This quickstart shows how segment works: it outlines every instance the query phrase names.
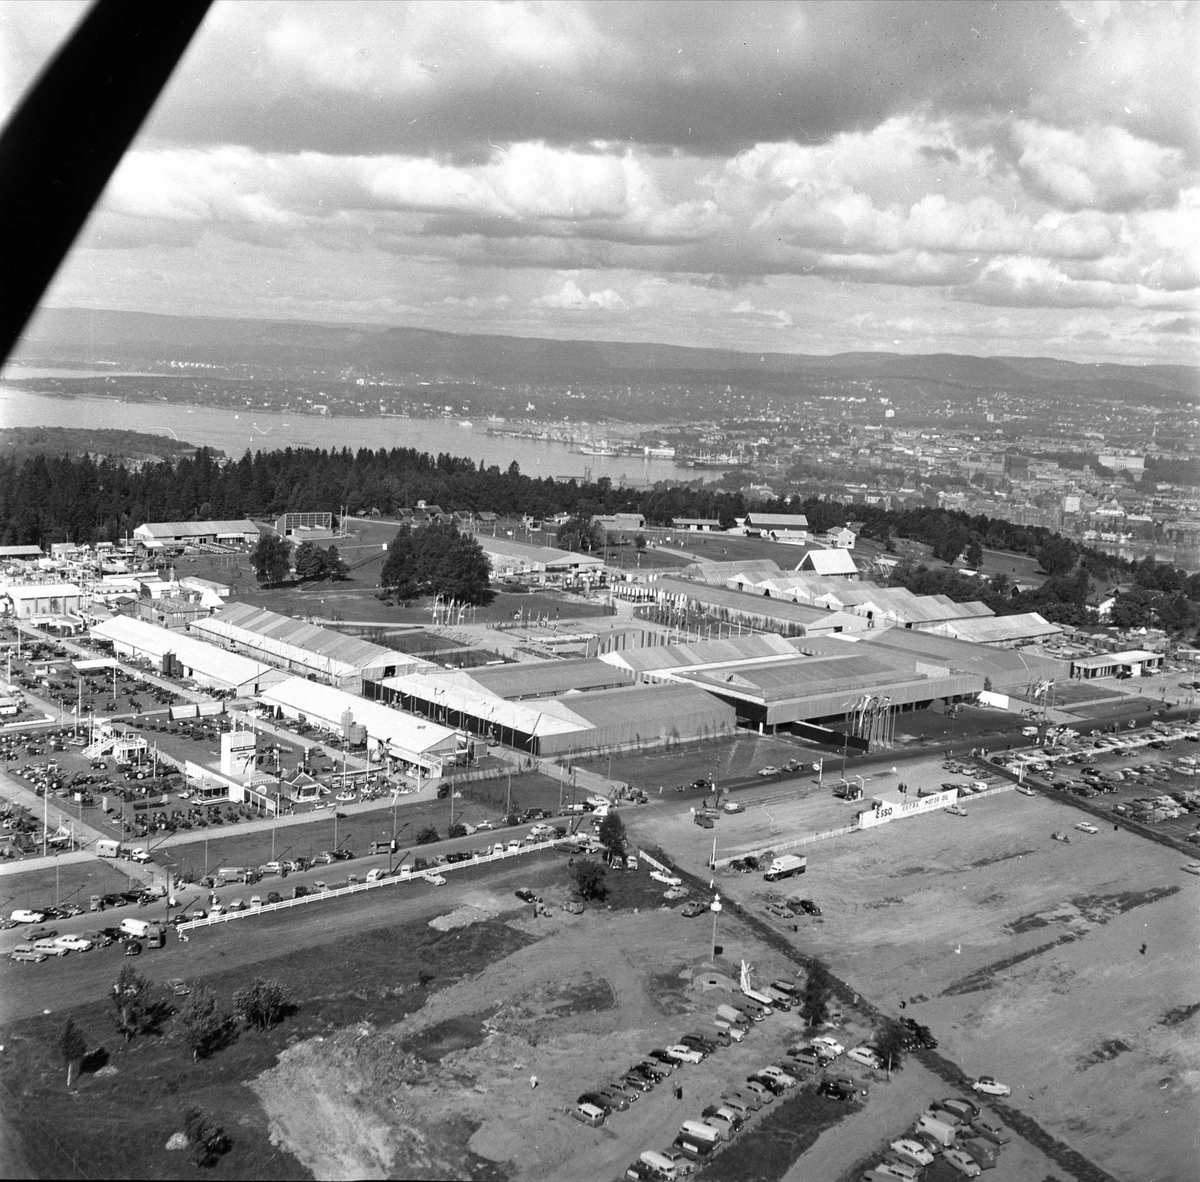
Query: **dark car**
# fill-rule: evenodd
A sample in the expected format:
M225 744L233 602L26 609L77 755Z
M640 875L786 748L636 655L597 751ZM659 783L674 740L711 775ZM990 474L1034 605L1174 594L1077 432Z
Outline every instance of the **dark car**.
M353 852L345 849L333 851L333 857L337 860L353 860L355 856Z
M673 1073L673 1065L656 1060L644 1060L634 1065L632 1070L644 1075L655 1082L659 1082Z
M757 1083L766 1088L775 1096L779 1096L786 1090L786 1086L773 1076L756 1073L747 1076L747 1082Z
M618 1085L625 1089L632 1088L642 1092L648 1092L653 1088L654 1082L645 1076L637 1072L630 1071L619 1077L617 1081Z
M135 940L131 940L126 944L124 956L133 956L140 955L142 951L142 947L141 943Z
M854 1095L853 1089L847 1089L843 1086L833 1081L825 1080L819 1084L817 1090L818 1094L835 1100L845 1102L851 1100Z
M540 897L530 890L522 888L515 891L515 895L524 902L530 903L541 902Z
M699 1051L706 1056L710 1055L718 1048L716 1043L697 1033L691 1033L681 1036L679 1041L681 1045L687 1046Z
M808 899L799 899L799 908L807 914L815 916L822 916L822 909L812 900Z

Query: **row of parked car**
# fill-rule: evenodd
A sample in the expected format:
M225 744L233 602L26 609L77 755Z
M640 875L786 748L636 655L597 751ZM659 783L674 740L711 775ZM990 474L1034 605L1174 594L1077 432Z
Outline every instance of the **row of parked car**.
M647 1150L627 1168L626 1177L637 1182L670 1182L691 1173L696 1164L703 1164L743 1129L751 1114L798 1085L810 1068L818 1068L845 1052L831 1036L818 1037L813 1043L790 1048L779 1063L765 1064L749 1074L744 1081L726 1090L715 1104L707 1105L697 1119L684 1121L674 1142L663 1150ZM782 997L778 1005L769 1004L757 994L735 997L718 1008L713 1032L689 1031L676 1044L655 1049L616 1080L580 1095L573 1113L583 1124L602 1125L612 1112L622 1111L686 1064L697 1064L720 1048L743 1040L753 1024L766 1018L777 1008L791 1008L782 998L790 997L792 1005L799 1002L797 986L781 980L770 987ZM848 1099L866 1093L850 1076L822 1078L819 1090L838 1099Z
M974 1098L950 1097L935 1102L917 1118L912 1128L902 1137L891 1142L879 1161L875 1162L862 1176L862 1182L916 1182L940 1159L965 1177L978 1177L983 1171L997 1166L1001 1147L1012 1139L1012 1135L999 1118ZM980 1092L979 1085L1001 1087L988 1077L983 1077L971 1086Z

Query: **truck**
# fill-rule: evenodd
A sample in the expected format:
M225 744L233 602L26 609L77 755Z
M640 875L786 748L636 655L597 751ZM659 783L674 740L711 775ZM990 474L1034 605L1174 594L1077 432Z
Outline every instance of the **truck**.
M995 1168L999 1159L999 1146L978 1136L967 1140L960 1147L984 1170Z
M764 875L764 879L770 882L800 874L805 873L807 860L805 856L787 854L774 858Z
M140 939L146 938L153 925L148 921L127 918L122 920L119 926L122 933Z
M717 1017L731 1024L746 1027L750 1025L751 1019L742 1011L726 1004L722 1004L717 1007Z
M247 882L248 868L235 866L226 866L218 869L216 878L223 884L233 882Z
M122 856L122 846L120 841L109 839L98 839L96 843L96 856L102 858L111 858L115 859Z
M918 1117L916 1124L916 1131L929 1133L945 1148L951 1146L955 1142L956 1130L952 1125L938 1119L930 1113L927 1112Z
M150 923L147 935L147 946L150 948L160 948L165 946L166 942L166 934L167 930L164 924L157 923Z

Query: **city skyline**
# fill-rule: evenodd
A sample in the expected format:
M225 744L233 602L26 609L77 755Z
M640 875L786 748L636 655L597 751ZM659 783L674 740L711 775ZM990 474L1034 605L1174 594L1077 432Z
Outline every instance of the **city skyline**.
M855 350L1059 356L1079 360L1195 363L1198 179L1194 104L1198 17L1191 6L993 5L247 5L216 4L49 292L46 305L364 323L560 338L634 340L819 354ZM0 103L6 114L84 9L79 5L6 4L0 11Z

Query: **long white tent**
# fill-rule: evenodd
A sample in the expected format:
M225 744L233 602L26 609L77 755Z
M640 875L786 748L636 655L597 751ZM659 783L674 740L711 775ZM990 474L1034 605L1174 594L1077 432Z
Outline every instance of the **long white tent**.
M419 771L422 777L441 776L443 763L454 759L459 748L459 735L455 730L326 685L296 677L292 677L260 693L257 698L262 705L293 719L301 719L341 732L349 721L366 727L367 739L390 758Z
M224 650L172 630L130 617L120 615L92 626L91 633L94 639L110 642L118 654L146 658L160 666L168 653L173 654L181 667L183 675L208 688L231 690L240 695L251 696L283 678L283 673L265 664Z

